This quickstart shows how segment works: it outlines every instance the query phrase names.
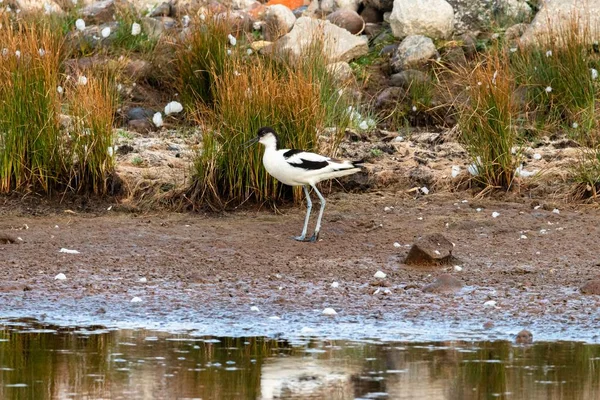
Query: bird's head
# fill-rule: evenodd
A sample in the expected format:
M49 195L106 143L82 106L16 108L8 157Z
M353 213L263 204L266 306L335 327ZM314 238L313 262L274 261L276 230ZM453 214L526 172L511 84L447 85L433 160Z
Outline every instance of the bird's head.
M258 142L262 144L266 147L273 147L277 148L278 142L277 134L275 132L273 128L269 127L261 127L258 131L257 136L246 143L246 148Z

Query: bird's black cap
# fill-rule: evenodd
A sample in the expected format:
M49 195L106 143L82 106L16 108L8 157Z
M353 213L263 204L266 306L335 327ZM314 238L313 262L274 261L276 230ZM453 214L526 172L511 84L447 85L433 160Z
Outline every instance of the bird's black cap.
M276 136L276 133L272 127L266 126L265 127L261 127L258 131L258 136L259 138L264 136L270 133Z

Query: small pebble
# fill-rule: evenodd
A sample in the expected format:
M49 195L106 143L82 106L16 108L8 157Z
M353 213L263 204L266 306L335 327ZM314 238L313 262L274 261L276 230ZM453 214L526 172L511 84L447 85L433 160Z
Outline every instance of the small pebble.
M65 280L67 279L65 274L64 273L60 273L56 275L54 279L57 280Z
M333 316L337 315L337 312L332 308L325 308L322 312L323 315L329 316Z
M141 283L145 283L147 282L147 278L143 277L139 279L140 284Z
M142 302L142 299L141 298L136 296L137 297L133 297L131 300L131 303L137 303Z
M522 240L527 239L529 238L525 235L523 233L520 237L520 239L524 239Z
M459 272L460 272L464 269L461 266L457 265L454 266L454 271Z
M492 215L493 218L498 218L496 217L500 216L500 213L497 212L493 212Z
M395 248L399 248L403 246L399 243L397 241L396 243L395 241L393 245Z
M377 271L374 275L375 278L382 279L386 278L387 276L384 272L380 271Z
M556 214L560 214L560 210L556 208L551 211Z
M484 303L484 307L496 307L497 302L493 300L489 300Z
M543 158L542 157L541 154L537 153L536 152L533 156L533 157L535 160L539 160Z
M250 309L251 311L258 312L260 311L258 307L256 306L252 306Z
M339 283L338 282L334 282L331 284L331 288L337 288L339 287Z
M427 187L423 187L420 189L422 193L426 195L429 194L429 189Z

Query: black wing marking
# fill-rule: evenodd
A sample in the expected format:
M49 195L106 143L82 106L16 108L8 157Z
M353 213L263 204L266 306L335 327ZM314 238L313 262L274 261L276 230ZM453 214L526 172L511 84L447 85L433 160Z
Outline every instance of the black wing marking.
M302 162L296 163L298 162L292 163L288 162L288 164L294 167L303 169L308 170L318 170L326 167L329 165L329 161L313 161L302 159L299 160Z
M283 153L283 157L286 159L287 159L295 155L304 151L297 149L291 149Z

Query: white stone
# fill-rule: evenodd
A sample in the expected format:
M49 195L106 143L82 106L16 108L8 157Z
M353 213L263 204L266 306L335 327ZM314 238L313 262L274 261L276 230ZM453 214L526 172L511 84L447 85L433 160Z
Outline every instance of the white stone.
M427 187L424 187L420 188L420 191L424 194L426 195L429 194L429 189Z
M525 240L529 238L525 235L523 233L520 237L520 239Z
M140 34L141 32L141 25L138 23L134 23L136 22L132 23L131 31L131 35L134 36L136 36Z
M492 214L492 217L495 218L499 217L500 215L500 213L499 212L495 212L495 210Z
M323 37L323 55L328 63L340 61L344 61L348 62L356 58L368 53L368 41L366 37L360 37L353 35L345 29L339 27L327 21L315 19L308 17L301 17L296 22L291 31L276 42L273 46L273 52L280 56L289 57L293 60L297 60L304 55L307 50L312 44L315 37Z
M154 114L152 120L156 127L161 127L163 124L162 114L159 112L158 112Z
M141 283L145 283L147 282L147 278L145 277L143 277L139 279L140 284Z
M460 272L464 269L461 266L457 265L454 266L454 271L459 272Z
M591 67L590 72L592 80L594 80L598 79L599 75L599 71Z
M54 279L57 280L65 280L67 279L65 274L64 273L60 273L56 275Z
M401 38L410 35L424 35L434 39L447 38L452 34L454 27L454 11L452 6L445 0L394 0L393 7L389 20L394 36Z
M556 214L560 214L560 210L556 208L551 211Z
M81 31L85 30L86 25L84 20L80 18L75 21L75 25L77 29Z
M83 86L87 84L88 82L88 80L86 76L80 75L78 78L77 84Z
M66 249L67 248L62 248L58 251L61 253L72 254L80 254L80 252L76 250Z
M164 111L165 115L175 114L180 112L184 110L182 104L176 101L170 101L165 107Z
M232 34L228 34L228 40L231 46L235 46L237 44L237 40Z
M260 311L258 307L256 306L252 306L250 309L251 311L258 312Z
M459 166L452 166L451 169L451 174L452 178L455 178L460 174L461 170Z
M322 311L322 315L330 316L334 316L338 314L337 313L333 308L326 308Z
M403 246L399 243L397 242L396 242L393 243L394 248L399 248Z
M382 279L386 278L387 276L384 272L380 271L377 271L374 275L375 278Z
M339 287L339 283L336 281L335 281L331 284L331 288L337 288Z
M136 296L137 297L133 297L131 300L131 303L137 303L142 302L142 299L141 298Z
M489 300L484 303L484 307L490 308L492 307L496 307L497 303L497 302L493 300Z
M537 160L541 160L542 159L542 155L538 153L536 153L533 155L533 159Z

